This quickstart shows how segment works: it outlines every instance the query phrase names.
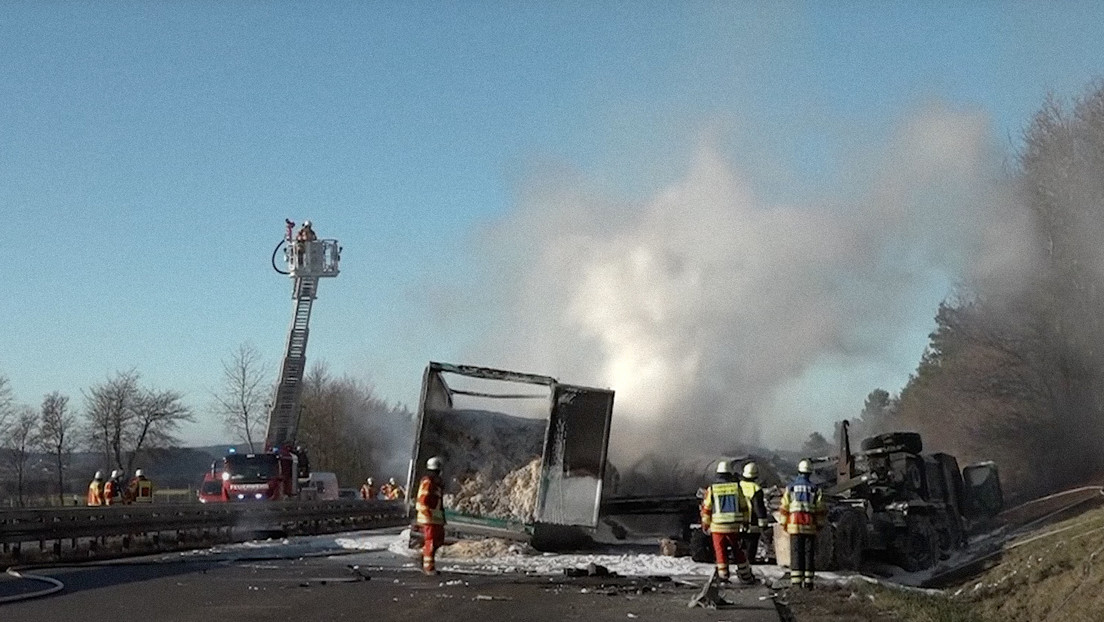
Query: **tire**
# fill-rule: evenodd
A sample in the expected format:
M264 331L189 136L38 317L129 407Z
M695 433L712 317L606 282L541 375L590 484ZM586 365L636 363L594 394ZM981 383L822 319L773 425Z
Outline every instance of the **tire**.
M848 511L840 515L833 525L834 535L833 545L834 549L835 567L841 570L858 570L862 564L865 541L866 524L865 517L858 511Z
M920 434L915 432L892 432L867 438L862 441L860 446L862 451L870 451L895 446L901 446L901 451L914 454L920 454L923 450L922 438Z
M899 565L908 572L915 572L929 568L938 561L940 556L938 535L928 518L916 516L908 518L906 529L898 541L898 555Z
M694 529L691 533L690 538L690 555L694 562L706 563L715 561L711 536L698 529Z

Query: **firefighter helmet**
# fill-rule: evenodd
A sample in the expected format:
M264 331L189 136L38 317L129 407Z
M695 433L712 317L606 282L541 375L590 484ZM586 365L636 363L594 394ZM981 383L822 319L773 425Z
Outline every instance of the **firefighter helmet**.
M718 462L715 473L719 474L731 474L731 467L728 461L722 460Z
M304 220L303 226L307 228L311 228L312 226L312 224L310 220L306 220L305 222Z
M798 467L798 473L803 474L812 474L813 470L811 461L804 459L799 462Z
M144 471L141 469L137 469L135 472L135 477L139 477L139 478L144 476Z
M432 457L427 460L426 465L427 470L434 471L440 471L442 466L442 460L438 457Z
M111 478L113 479L118 478L121 474L119 470L113 470L111 474Z
M366 480L366 482L369 486L370 485L374 484L374 481L372 477L368 477Z
M744 465L742 474L743 478L750 480L754 480L758 478L759 472L756 462L749 462Z
M102 471L96 471L94 477L95 480L99 480L103 479L103 476Z

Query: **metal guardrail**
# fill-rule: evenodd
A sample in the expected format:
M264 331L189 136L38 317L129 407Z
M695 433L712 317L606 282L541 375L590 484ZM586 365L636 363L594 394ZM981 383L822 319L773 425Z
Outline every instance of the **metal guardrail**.
M108 536L121 536L153 532L235 528L264 530L333 522L338 522L351 528L402 525L408 517L402 504L394 501L351 501L268 502L203 504L163 504L6 510L0 511L0 544Z

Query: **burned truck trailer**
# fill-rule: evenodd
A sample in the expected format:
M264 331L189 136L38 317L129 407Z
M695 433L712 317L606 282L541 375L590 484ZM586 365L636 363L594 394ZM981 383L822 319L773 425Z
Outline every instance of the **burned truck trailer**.
M610 390L564 384L551 377L488 368L430 362L424 373L415 431L415 439L409 472L406 503L411 515L427 458L437 456L444 461L445 506L449 532L467 535L495 536L527 541L540 550L575 546L587 540L597 526L603 479L605 475L614 393Z

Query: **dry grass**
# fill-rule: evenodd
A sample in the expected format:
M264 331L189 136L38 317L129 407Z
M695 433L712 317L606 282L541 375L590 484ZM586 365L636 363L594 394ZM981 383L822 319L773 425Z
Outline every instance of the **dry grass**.
M1101 608L1104 604L1104 509L1097 509L1054 525L1042 528L1029 539L1023 538L1007 547L999 564L956 590L958 599L972 603L985 619L1006 622L1043 622L1049 620L1078 621L1094 621L1102 619Z
M827 587L811 592L791 591L787 598L797 622L878 622L896 620L915 622L983 622L972 604L957 599L906 592L864 584L845 587Z
M1104 509L1095 509L1059 523L1042 527L1032 534L1007 544L998 564L960 586L946 590L942 597L872 586L829 588L810 593L794 592L789 597L797 622L904 620L910 622L1094 622L1104 619L1104 543Z

